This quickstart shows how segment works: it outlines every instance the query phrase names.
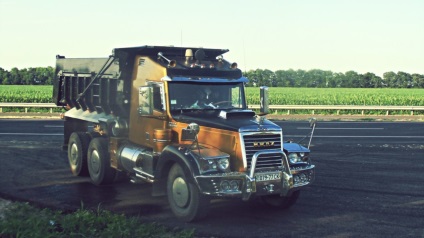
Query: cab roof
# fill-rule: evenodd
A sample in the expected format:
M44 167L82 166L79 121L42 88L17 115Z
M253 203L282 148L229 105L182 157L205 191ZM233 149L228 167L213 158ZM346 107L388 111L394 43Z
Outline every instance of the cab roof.
M124 53L132 55L136 55L157 56L159 52L168 57L184 57L187 49L191 49L193 53L200 49L205 52L205 60L215 60L219 56L229 51L228 49L219 49L203 48L183 47L161 46L150 46L147 45L143 46L123 48L115 48L112 53L116 56L122 53Z

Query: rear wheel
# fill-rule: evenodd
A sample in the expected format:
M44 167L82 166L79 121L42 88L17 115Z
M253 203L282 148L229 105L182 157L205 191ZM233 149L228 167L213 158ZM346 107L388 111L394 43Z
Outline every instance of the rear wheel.
M279 195L274 195L262 196L261 199L267 206L280 208L282 209L286 209L294 205L296 202L300 194L300 190L293 192L290 196L282 197Z
M87 155L87 151L90 140L90 136L84 132L73 132L69 138L68 147L68 159L72 174L76 176L88 176Z
M116 176L116 170L110 166L110 157L108 149L108 143L105 138L97 137L90 142L87 155L88 159L88 170L93 184L98 185L102 185L109 184L113 182Z
M206 196L201 194L197 186L188 180L186 175L180 165L174 164L170 170L167 182L167 191L168 201L170 205L171 209L177 218L184 221L189 222L193 221L198 220L205 217L207 213L209 208L209 204L210 200Z

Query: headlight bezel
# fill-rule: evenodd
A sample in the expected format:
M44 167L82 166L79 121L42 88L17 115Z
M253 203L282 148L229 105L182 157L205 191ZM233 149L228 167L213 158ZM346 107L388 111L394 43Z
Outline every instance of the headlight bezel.
M288 152L287 158L290 165L292 165L302 163L307 163L309 160L309 153L307 152L290 152L289 154Z
M198 149L194 149L190 151L197 163L199 167L201 174L208 173L222 172L225 173L230 172L230 168L231 164L230 155L226 153L216 149L206 148L202 148Z

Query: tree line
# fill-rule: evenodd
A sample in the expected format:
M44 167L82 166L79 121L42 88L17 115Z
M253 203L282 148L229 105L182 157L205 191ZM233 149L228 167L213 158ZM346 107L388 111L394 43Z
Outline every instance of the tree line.
M327 71L316 69L307 71L303 70L295 70L291 69L287 70L278 70L274 72L270 70L255 69L244 73L244 74L249 80L248 86L290 87L308 87L331 88L424 88L424 75L420 74L411 74L404 72L387 72L383 74L383 77L378 76L373 73L360 74L354 71L349 71L345 73L335 73L331 71Z
M49 67L24 68L24 69L13 68L9 71L5 70L0 67L0 84L7 85L52 85L53 80L54 76L54 68L49 66Z
M335 72L316 69L307 71L303 70L278 70L274 72L270 70L257 69L245 72L244 74L249 80L246 86L292 87L298 87L343 88L424 88L424 75L420 74L411 74L404 72L387 72L381 77L371 73L360 74L354 71L349 71L345 73L333 73ZM54 67L40 67L19 69L15 67L8 71L0 67L0 84L7 85L52 85L54 77Z

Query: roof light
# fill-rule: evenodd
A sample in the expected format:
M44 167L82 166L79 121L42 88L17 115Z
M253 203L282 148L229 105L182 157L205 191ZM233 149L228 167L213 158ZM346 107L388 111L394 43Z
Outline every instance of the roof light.
M190 49L186 49L185 55L186 61L185 63L188 64L192 59L193 61L193 51Z

